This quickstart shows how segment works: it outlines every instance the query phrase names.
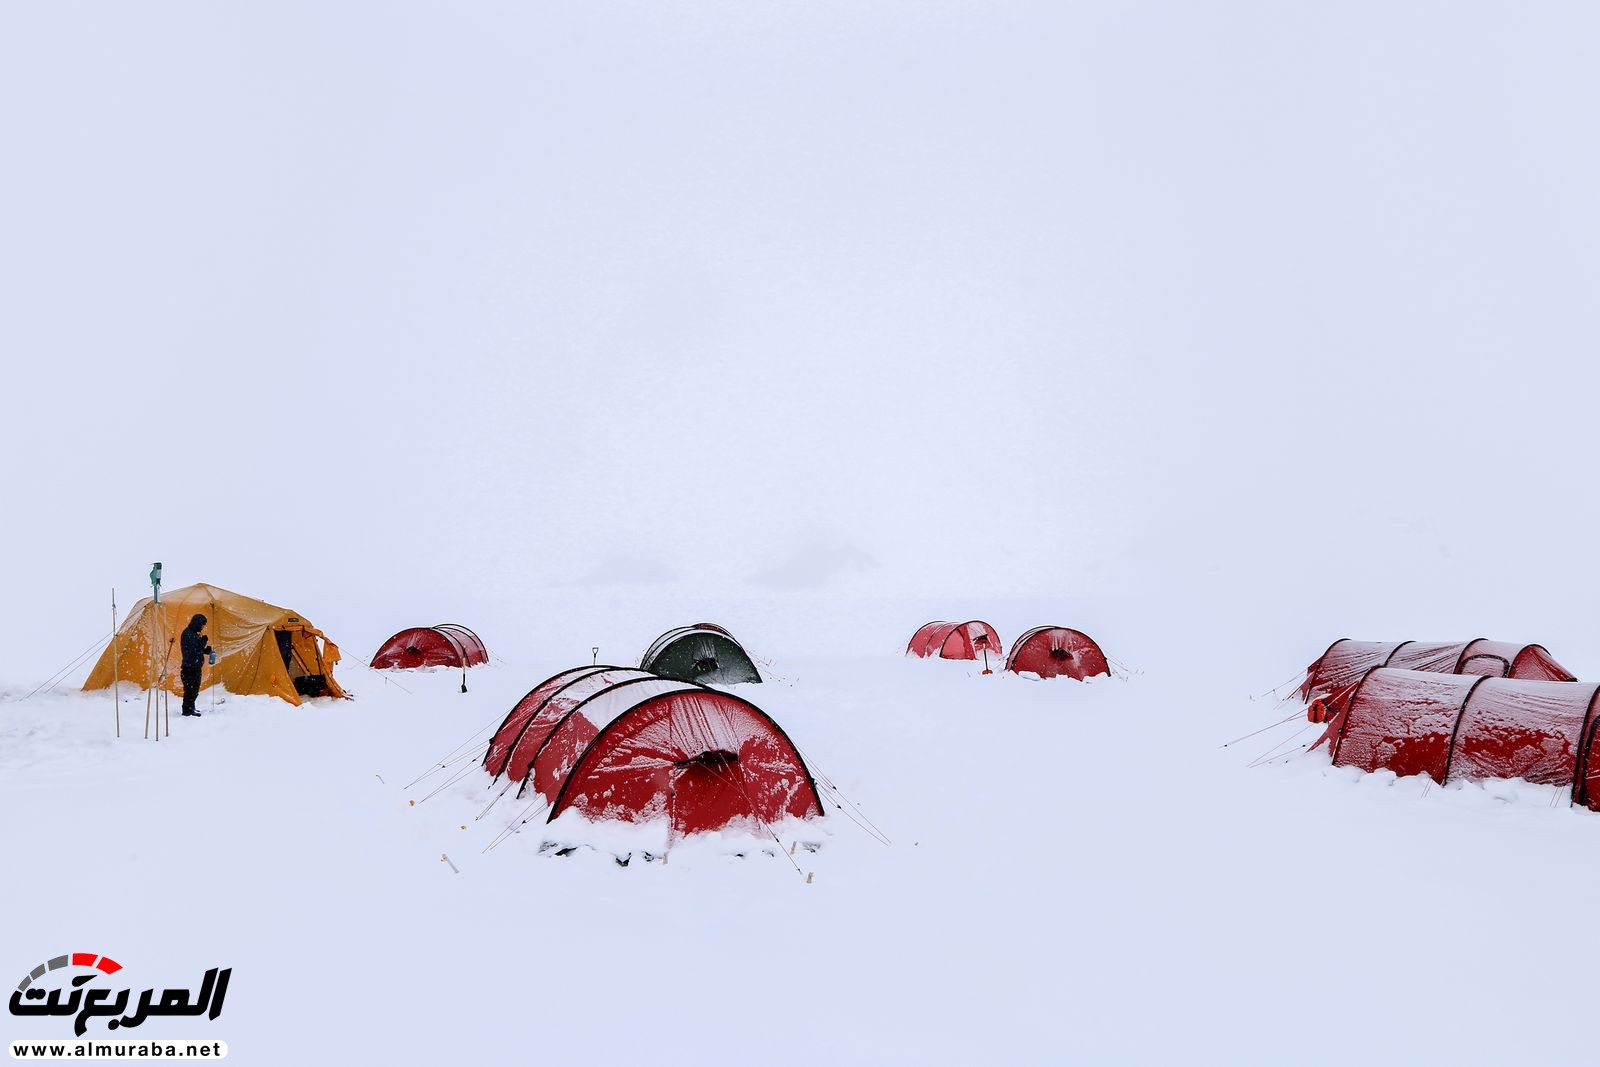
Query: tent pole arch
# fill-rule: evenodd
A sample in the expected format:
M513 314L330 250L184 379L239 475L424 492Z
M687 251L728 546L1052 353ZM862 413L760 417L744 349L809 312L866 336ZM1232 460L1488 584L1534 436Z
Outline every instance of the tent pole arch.
M1580 802L1587 806L1589 800L1587 786L1588 769L1596 728L1600 724L1595 721L1596 702L1600 699L1600 684L1597 684L1586 706L1583 725L1579 734L1580 750L1576 753L1573 786L1570 791L1569 804Z
M516 714L517 708L543 686L566 675L575 674L592 674L602 670L617 669L613 667L586 665L581 667L564 670L546 679L528 691L524 696L514 703L512 707L491 736L491 739L501 733L510 723L512 716ZM481 765L487 767L490 752L486 752Z
M1374 671L1381 668L1371 667L1365 671L1353 690L1340 718L1339 731L1330 752L1333 762L1337 763L1338 757L1350 719L1353 715L1356 704L1362 689Z
M1497 677L1506 678L1512 676L1512 663L1504 657L1491 653L1485 653L1467 657L1458 664L1457 673L1466 673L1466 666L1478 660L1491 660L1496 661L1501 665L1501 669Z
M612 693L619 689L647 682L674 681L653 675L646 677L625 679L586 697L565 712L546 734L529 761L528 768L519 785L516 799L521 799L533 775L539 759L559 731L564 727L574 714L598 697ZM688 691L710 688L688 682L679 682Z
M1331 642L1322 655L1318 657L1307 671L1307 675L1301 686L1301 699L1304 700L1309 698L1315 679L1320 673L1323 663L1328 655L1340 644L1351 639L1347 638L1340 638Z
M1401 642L1391 649L1380 666L1387 667L1391 664L1395 656L1403 649L1407 646L1417 642L1413 640L1407 640Z
M1480 637L1472 640L1466 643L1458 657L1453 673L1461 673L1462 667L1466 661L1472 658L1472 649L1477 645L1486 641L1488 639Z
M945 625L945 620L934 620L924 624L916 630L906 649L907 654L911 653L919 638L931 627Z
M552 700L575 685L591 677L608 670L629 670L633 668L624 668L604 666L596 670L590 670L577 678L570 679L550 693L538 704L518 731L516 736L507 749L507 765L504 770L508 771L511 757L527 732L538 718L539 714L548 706ZM587 698L579 704L587 702ZM533 764L530 760L530 769ZM499 779L497 774L495 780Z
M1442 786L1448 782L1451 766L1453 762L1460 727L1475 695L1484 682L1488 680L1488 676L1480 676L1470 687L1458 710L1452 729L1446 753L1445 765L1443 769L1443 780L1438 783Z

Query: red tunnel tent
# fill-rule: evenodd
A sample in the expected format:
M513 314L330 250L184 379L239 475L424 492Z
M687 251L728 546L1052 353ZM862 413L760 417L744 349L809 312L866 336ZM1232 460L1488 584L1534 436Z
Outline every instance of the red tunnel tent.
M1028 631L1015 641L1005 663L1005 670L1017 673L1030 673L1046 679L1061 676L1066 676L1078 680L1111 673L1106 657L1095 641L1079 631L1063 627L1041 626Z
M427 667L469 667L486 663L488 658L486 647L475 633L465 627L454 624L441 624L429 627L419 627L403 630L389 638L375 653L371 665L375 669L415 669Z
M593 666L564 671L537 686L512 709L490 742L483 766L496 779L503 775L520 784L519 797L531 787L550 803L550 821L571 808L590 818L640 822L665 815L677 835L734 826L765 827L787 816L807 818L824 814L810 771L782 728L749 701L693 683L670 679L632 668Z
M963 623L952 623L940 621L927 623L919 629L908 644L907 653L920 657L936 656L947 659L976 660L986 650L998 657L1003 654L1004 647L996 631L986 622L974 620Z
M1321 657L1308 667L1299 693L1304 701L1325 698L1354 683L1375 666L1449 674L1463 674L1536 680L1573 681L1576 677L1554 661L1542 646L1483 640L1451 643L1399 642L1371 642L1342 639L1333 643Z
M1600 761L1594 760L1596 700L1600 685L1451 674L1377 667L1333 698L1334 714L1315 748L1327 742L1335 766L1354 766L1369 772L1385 768L1400 776L1425 774L1441 785L1457 779L1522 778L1537 784L1570 785L1574 802L1593 805L1591 791L1600 795Z

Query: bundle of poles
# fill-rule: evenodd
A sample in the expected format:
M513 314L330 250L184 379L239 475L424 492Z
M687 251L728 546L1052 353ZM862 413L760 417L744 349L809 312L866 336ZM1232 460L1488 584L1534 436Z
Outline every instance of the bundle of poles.
M154 715L154 739L159 741L164 734L170 738L170 695L167 690L168 672L174 638L167 638L165 653L158 663L157 656L163 634L162 619L158 610L151 615L151 637L149 649L151 686L146 691L145 739L152 738L152 711ZM115 737L120 738L120 662L118 640L120 636L114 587L111 592L113 687ZM154 563L151 573L153 603L159 606L161 563Z

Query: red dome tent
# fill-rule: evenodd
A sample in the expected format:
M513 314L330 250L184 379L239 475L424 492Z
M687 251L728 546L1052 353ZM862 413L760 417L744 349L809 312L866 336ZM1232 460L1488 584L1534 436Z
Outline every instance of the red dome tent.
M1486 639L1455 643L1391 642L1367 642L1344 639L1334 642L1320 658L1308 667L1299 693L1304 701L1325 698L1360 680L1367 671L1378 666L1438 673L1477 675L1536 680L1573 681L1576 677L1554 661L1542 646L1491 641Z
M963 623L952 623L939 621L927 623L916 632L907 647L907 654L923 657L936 656L947 659L974 660L979 658L985 649L998 657L1003 653L1004 647L996 631L986 622L974 620Z
M1078 680L1111 673L1106 657L1095 641L1079 631L1063 627L1041 626L1028 631L1015 641L1005 663L1005 670L1017 673L1031 673L1043 678L1065 676Z
M455 624L439 624L434 626L411 628L393 635L375 652L371 665L375 669L413 669L437 667L459 667L462 672L461 692L466 693L466 668L488 662L487 649L475 633L466 627Z
M374 655L371 665L374 669L415 669L429 667L467 667L487 663L488 656L486 648L476 634L464 627L454 624L441 624L429 627L417 627L400 631L384 642Z
M1447 674L1377 667L1333 698L1334 712L1325 733L1313 748L1328 742L1333 764L1371 770L1388 769L1400 776L1425 774L1441 785L1456 779L1523 778L1536 784L1571 785L1573 801L1595 807L1600 797L1600 759L1595 759L1595 712L1600 685Z
M782 728L752 703L723 692L629 668L595 666L565 671L538 685L512 709L490 742L483 766L492 775L520 783L519 797L531 786L550 803L550 821L571 808L590 818L639 822L665 815L677 835L736 825L767 826L787 816L810 818L824 812L810 771Z

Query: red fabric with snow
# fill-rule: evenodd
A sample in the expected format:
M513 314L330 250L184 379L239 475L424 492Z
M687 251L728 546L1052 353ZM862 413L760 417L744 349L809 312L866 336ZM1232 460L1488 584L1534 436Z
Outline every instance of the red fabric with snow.
M528 777L530 770L553 734L569 714L597 695L621 684L660 681L654 675L632 668L607 667L573 679L547 693L516 738L504 771L510 780L521 783Z
M1441 784L1456 779L1523 778L1534 783L1574 786L1574 799L1594 767L1592 721L1600 685L1449 674L1384 668L1373 670L1363 681L1332 698L1337 710L1323 739L1331 743L1333 764L1370 770L1387 769L1398 775L1425 774Z
M1345 639L1336 642L1316 661L1308 667L1299 693L1304 701L1323 698L1359 681L1368 670L1379 667L1536 680L1574 681L1574 676L1554 660L1542 646L1484 640L1451 643L1399 642L1364 642Z
M509 712L490 742L483 766L495 778L503 774L521 785L519 795L531 788L551 801L550 819L571 808L590 818L638 821L664 816L678 835L738 825L759 830L788 815L808 817L824 814L818 792L800 754L778 725L750 702L692 682L660 677L640 670L607 666L570 669L539 684Z
M465 651L467 658L467 666L474 666L487 663L489 657L487 648L475 632L459 624L449 623L445 624L435 624L432 629L453 636Z
M985 650L998 659L1003 653L1004 648L996 631L986 622L975 620L963 623L932 622L920 627L908 645L906 653L920 657L936 656L947 659L975 660L980 658Z
M542 731L542 740L536 745L528 746L526 754L531 764L518 764L524 748L520 744L511 762L510 773L514 779L526 779L518 795L523 795L530 784L553 803L573 764L600 730L633 705L652 696L698 688L695 683L659 677L644 671L630 670L617 677L595 676L554 697L529 732Z
M370 665L375 669L416 669L428 667L461 667L466 665L467 652L453 635L443 633L431 627L421 627L400 631L383 643L374 655Z
M492 737L484 761L484 767L494 778L502 774L516 741L535 714L540 710L551 695L575 681L601 671L626 669L607 666L585 666L564 671L542 682L515 704Z
M1065 676L1078 680L1111 673L1106 657L1095 641L1079 631L1062 627L1037 627L1025 633L1014 643L1005 663L1006 670L1018 673L1031 673L1043 678Z
M677 834L716 830L733 825L758 830L788 816L806 818L823 814L816 788L797 750L771 719L745 700L699 686L692 690L649 697L620 714L580 756L551 811L551 819L571 807L594 819L615 818L633 822L665 814Z
M471 667L487 662L487 650L471 630L451 624L443 624L438 626L410 628L397 633L383 643L374 655L371 664L374 669L416 669L428 667Z

